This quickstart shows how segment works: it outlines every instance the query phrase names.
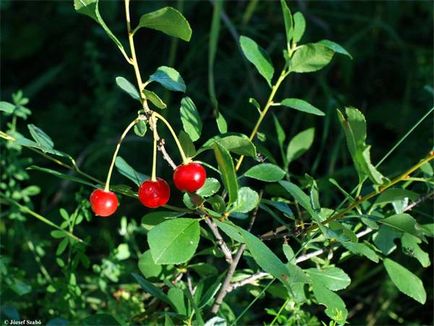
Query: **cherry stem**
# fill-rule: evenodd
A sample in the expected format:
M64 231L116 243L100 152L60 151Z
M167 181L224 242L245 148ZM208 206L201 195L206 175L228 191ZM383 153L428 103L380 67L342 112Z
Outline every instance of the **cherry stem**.
M163 116L156 112L154 110L152 114L154 115L164 123L169 130L177 146L182 159L183 164L186 164L190 162L190 159L186 156L184 151L178 138L175 132L170 124Z
M157 128L157 120L155 119L153 119L153 123L152 127L153 133L153 155L152 168L151 181L155 182L156 181L157 181L156 173L157 157L157 143L158 139Z
M131 122L124 131L121 136L116 146L116 148L114 152L110 167L108 172L104 190L106 192L110 191L110 181L117 156L121 146L122 141L123 141L130 129L134 127L134 126L140 119L141 118L137 118Z

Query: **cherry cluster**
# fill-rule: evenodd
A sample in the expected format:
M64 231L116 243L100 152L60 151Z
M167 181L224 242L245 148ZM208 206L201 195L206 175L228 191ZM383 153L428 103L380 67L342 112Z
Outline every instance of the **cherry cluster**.
M194 192L199 189L204 185L206 178L206 170L201 164L193 162L178 166L175 170L173 176L173 181L177 189L184 192ZM138 198L143 205L149 208L157 208L161 206L166 205L170 197L170 188L168 183L162 178L156 178L156 180L148 179L141 184L138 191ZM105 189L97 189L91 193L90 199L91 207L96 216L107 217L115 213L119 204L118 198L114 192L103 190Z

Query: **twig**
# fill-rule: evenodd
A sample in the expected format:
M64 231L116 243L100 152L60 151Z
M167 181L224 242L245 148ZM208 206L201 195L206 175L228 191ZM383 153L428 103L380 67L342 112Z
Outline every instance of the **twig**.
M212 307L211 311L214 315L218 312L223 300L228 293L231 287L231 280L246 247L246 243L243 243L238 250L235 257L230 265L226 276L222 286ZM259 204L253 212L247 231L251 231L256 218L259 207ZM259 195L259 203L263 192L261 191Z
M165 159L172 168L174 170L175 170L177 166L176 165L167 152L165 148L165 140L162 138L160 138L157 143L158 149L162 154L164 159Z
M225 259L229 264L233 264L233 259L231 251L224 240L223 239L219 231L217 226L212 220L210 217L205 217L205 221L209 227L217 241L217 243L225 257Z
M254 282L264 278L271 277L271 274L264 272L259 272L237 282L230 284L228 292L230 292L236 289L245 285L254 283ZM295 262L297 264L301 262L305 261L322 254L328 249L326 248L320 249L298 257ZM356 234L356 238L360 238L374 231L368 227L367 229L360 232ZM338 245L334 245L331 249L335 249Z
M252 284L256 282L257 280L265 278L271 276L269 273L263 272L259 272L257 273L252 275L240 281L232 283L229 288L228 291L228 293L240 287L244 286L248 284Z
M418 205L423 202L429 199L433 199L434 197L434 191L433 191L421 197L406 207L405 208L403 211L405 212L411 210Z

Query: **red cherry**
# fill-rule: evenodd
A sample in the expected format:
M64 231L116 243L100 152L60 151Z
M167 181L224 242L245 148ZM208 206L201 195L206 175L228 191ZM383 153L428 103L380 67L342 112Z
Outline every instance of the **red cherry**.
M174 183L177 189L188 192L194 192L199 189L204 185L206 178L206 170L201 164L197 163L190 163L178 166L175 170L173 176Z
M170 188L167 182L161 178L157 178L157 181L147 180L142 183L139 188L138 193L139 199L143 205L149 208L156 208L165 205L169 201L170 195Z
M96 216L107 217L113 214L117 210L119 203L116 194L110 191L106 191L102 189L95 189L90 196L90 201L92 210Z

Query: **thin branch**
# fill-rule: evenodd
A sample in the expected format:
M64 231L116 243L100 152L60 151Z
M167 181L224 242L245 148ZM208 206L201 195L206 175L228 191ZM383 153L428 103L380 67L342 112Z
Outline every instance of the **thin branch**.
M244 286L248 284L253 284L258 280L271 276L269 273L263 272L259 272L257 273L252 275L240 281L232 283L229 288L228 291L228 293L240 287Z
M243 254L246 247L246 243L243 243L238 250L236 255L229 267L228 271L222 286L212 307L211 311L214 315L218 312L221 305L226 295L230 292L231 284L231 280L234 273ZM251 219L247 230L250 232L256 219L258 210L259 208L259 204L255 209L252 214L252 218ZM261 191L259 195L259 203L263 192Z
M217 243L225 257L225 260L229 263L227 264L231 264L233 263L233 259L231 251L224 240L219 231L217 225L213 222L211 218L207 217L205 217L205 221L209 227L217 241Z
M227 292L230 292L238 288L246 285L251 284L261 279L272 277L272 275L268 273L264 272L259 272L249 276L237 282L231 283ZM295 262L297 264L301 262L305 261L318 256L324 253L328 248L323 248L298 257ZM368 228L356 234L356 238L360 238L374 231ZM332 250L338 247L337 243L330 249Z
M433 191L421 197L406 207L405 206L404 212L411 210L418 205L427 200L432 199L434 198L434 191Z
M175 170L177 166L171 158L169 154L167 152L165 148L165 140L162 138L160 138L157 143L158 149L162 154L163 157L168 163L172 168L174 170Z

